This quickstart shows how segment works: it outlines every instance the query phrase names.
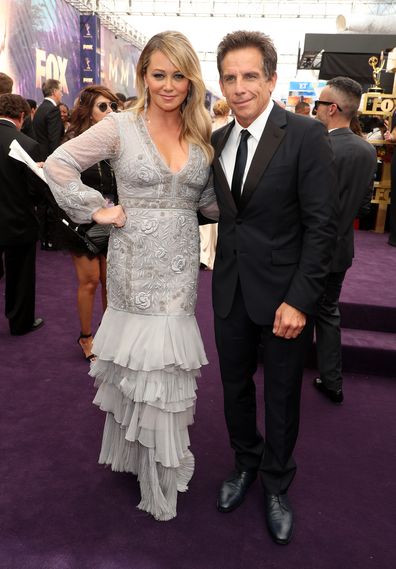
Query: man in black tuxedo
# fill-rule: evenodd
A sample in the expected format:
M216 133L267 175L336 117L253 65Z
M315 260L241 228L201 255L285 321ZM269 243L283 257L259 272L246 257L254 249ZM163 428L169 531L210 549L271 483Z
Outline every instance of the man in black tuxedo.
M39 144L20 132L24 118L30 111L29 105L20 95L0 95L0 277L6 274L5 301L5 314L9 321L10 332L14 335L21 335L40 328L44 322L42 318L35 318L35 271L36 243L38 235L38 222L35 212L35 199L39 193L44 192L45 184L22 163L9 156L9 147L14 138L34 160L38 161L40 157Z
M214 132L212 140L215 150L213 168L215 188L220 211L218 244L213 277L213 294L216 339L224 391L225 415L232 448L235 452L235 471L222 483L217 504L219 511L230 512L241 504L249 487L259 471L264 488L266 520L272 538L282 545L290 541L293 529L293 516L286 492L295 474L296 465L292 455L298 433L300 396L304 358L312 339L312 315L324 285L334 247L336 230L337 197L333 155L326 130L318 121L288 112L270 100L275 85L277 55L271 39L262 33L238 31L227 35L219 45L217 60L222 91L237 120ZM257 350L261 340L263 346L265 413L265 440L257 428L255 387L253 376L257 368Z
M340 200L340 214L338 218L337 244L324 292L319 302L315 323L315 329L318 365L320 377L314 379L314 386L332 402L338 404L342 403L344 398L342 387L341 328L340 321L339 300L346 271L352 264L354 253L354 230L353 223L356 217L369 213L377 161L375 148L349 128L351 120L356 114L359 107L362 92L360 84L347 77L337 77L327 82L315 104L316 116L328 129L331 143L335 156L335 167L337 175Z
M42 160L44 161L60 144L64 133L64 128L60 113L59 107L62 97L62 91L60 81L53 79L49 79L42 85L42 91L45 98L35 113L33 119L33 128L37 142L40 144ZM53 226L57 223L57 219L53 209L46 201L38 205L38 212L40 223L40 238L43 249L51 250L53 246Z

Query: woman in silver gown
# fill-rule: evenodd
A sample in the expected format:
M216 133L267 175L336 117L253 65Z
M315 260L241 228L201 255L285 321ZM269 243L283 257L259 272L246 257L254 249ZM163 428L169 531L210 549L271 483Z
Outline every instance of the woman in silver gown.
M58 148L47 160L44 169L49 185L59 204L75 222L113 223L109 244L107 278L108 306L94 340L93 351L96 357L90 372L98 389L94 403L107 413L99 462L110 465L113 470L137 474L142 496L138 508L150 513L158 520L168 520L176 516L177 492L185 492L194 470L194 458L189 448L188 425L192 424L196 397L196 382L201 366L207 362L199 330L194 316L199 268L199 239L197 211L216 219L217 209L213 189L208 181L212 150L209 143L211 131L210 119L204 107L205 90L197 57L186 37L177 32L165 32L152 37L144 49L137 65L138 100L134 109L119 113L112 113L81 135ZM81 183L80 172L102 159L110 160L116 176L119 205L107 209L102 195Z

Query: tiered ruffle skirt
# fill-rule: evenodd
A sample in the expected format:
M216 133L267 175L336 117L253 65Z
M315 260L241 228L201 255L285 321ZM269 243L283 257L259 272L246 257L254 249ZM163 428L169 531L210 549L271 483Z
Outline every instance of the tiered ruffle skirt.
M108 308L94 340L93 351L97 357L91 368L90 374L94 377L97 390L94 403L107 413L104 429L99 463L109 465L114 471L135 473L140 483L141 500L137 508L149 512L158 520L168 520L176 516L177 493L186 491L194 470L194 458L189 449L190 442L188 428L193 422L197 388L196 379L200 374L200 367L207 362L199 330L194 316L140 315Z

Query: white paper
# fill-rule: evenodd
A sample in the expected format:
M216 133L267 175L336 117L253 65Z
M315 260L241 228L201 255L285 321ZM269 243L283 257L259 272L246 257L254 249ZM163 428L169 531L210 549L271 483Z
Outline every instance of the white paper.
M24 163L38 176L45 182L46 182L44 173L43 168L38 167L37 164L21 146L15 138L10 145L9 157L10 156Z

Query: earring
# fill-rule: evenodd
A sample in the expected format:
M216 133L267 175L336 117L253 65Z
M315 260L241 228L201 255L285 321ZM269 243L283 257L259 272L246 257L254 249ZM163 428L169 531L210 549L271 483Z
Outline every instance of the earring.
M144 112L143 110L145 120L148 122L149 122L149 120L147 116L148 104L148 99L149 95L148 91L148 87L146 85L144 92Z

